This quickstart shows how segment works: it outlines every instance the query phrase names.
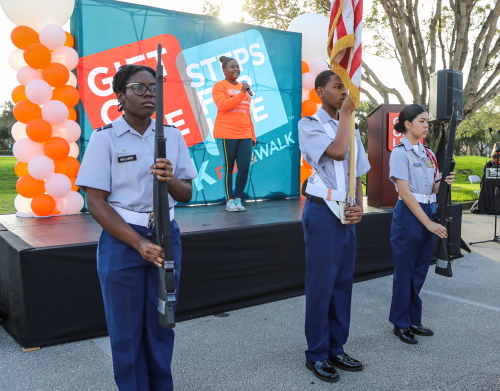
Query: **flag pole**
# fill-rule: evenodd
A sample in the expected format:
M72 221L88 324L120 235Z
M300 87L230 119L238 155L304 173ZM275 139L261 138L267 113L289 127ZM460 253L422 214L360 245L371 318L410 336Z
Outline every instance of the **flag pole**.
M356 156L355 154L356 150L355 145L356 147L355 132L355 115L354 110L351 114L350 123L350 139L349 146L350 150L349 161L349 188L348 203L352 208L356 203L356 192L355 188L356 176Z

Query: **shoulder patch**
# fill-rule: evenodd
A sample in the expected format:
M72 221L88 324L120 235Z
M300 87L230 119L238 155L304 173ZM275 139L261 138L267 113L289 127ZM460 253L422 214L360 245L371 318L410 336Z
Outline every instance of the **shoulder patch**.
M306 119L312 120L318 122L319 122L317 119L311 116L306 116L302 118L308 118Z
M112 123L108 124L102 127L95 129L96 132L100 131L104 129L108 129L113 127Z

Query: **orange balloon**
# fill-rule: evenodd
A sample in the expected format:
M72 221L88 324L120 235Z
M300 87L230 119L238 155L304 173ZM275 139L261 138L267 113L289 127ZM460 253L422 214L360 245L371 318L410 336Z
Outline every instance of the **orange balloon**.
M27 98L25 94L25 86L21 85L17 86L13 89L11 96L14 103L17 103L23 100L27 100Z
M74 39L72 35L70 33L66 32L65 31L66 35L66 43L65 41L64 46L73 47L74 45Z
M39 37L37 32L31 28L26 26L17 26L12 30L11 35L11 39L14 45L18 48L24 50L28 46L33 43L39 43Z
M80 167L80 162L76 158L69 156L62 159L54 161L55 165L55 173L60 173L65 175L71 178L75 177L75 181Z
M52 127L46 120L42 119L35 119L28 123L26 128L26 132L29 138L34 141L40 143L44 143L49 140L52 135Z
M51 63L46 67L42 73L42 78L53 87L59 87L63 86L68 82L69 78L69 71L63 64L57 63Z
M51 60L51 53L47 47L39 43L33 43L28 45L24 51L23 55L25 60L28 65L35 69L43 69L50 64Z
M33 198L31 202L31 208L34 213L39 216L47 216L51 214L56 207L56 203L53 197L47 194L42 194Z
M305 116L311 116L315 114L317 110L317 107L315 103L311 100L307 100L303 102L302 103L302 115Z
M57 160L62 159L68 156L70 149L69 143L64 139L60 137L51 137L44 145L44 154L53 160Z
M302 73L306 73L309 72L309 68L308 64L304 61L301 62L302 66Z
M79 187L74 183L76 183L76 179L77 179L75 176L74 178L70 178L72 185L72 186L71 190L74 191L78 191L79 189Z
M76 110L72 107L68 107L69 114L68 115L68 119L75 121L77 120L77 114Z
M45 181L35 179L28 174L19 178L16 183L16 189L18 193L22 196L26 198L33 198L37 196L42 195L45 191L44 185Z
M14 167L14 170L16 174L19 178L24 176L27 175L28 175L28 171L27 167L28 163L17 161Z
M312 89L309 93L309 99L315 103L318 104L322 103L322 102L317 93L315 89Z
M22 123L27 124L31 121L42 117L41 111L41 107L27 100L23 100L15 104L13 111L14 116L18 121Z
M52 100L58 100L64 103L69 107L73 107L79 103L80 97L78 90L74 87L69 85L64 85L53 90L53 95Z

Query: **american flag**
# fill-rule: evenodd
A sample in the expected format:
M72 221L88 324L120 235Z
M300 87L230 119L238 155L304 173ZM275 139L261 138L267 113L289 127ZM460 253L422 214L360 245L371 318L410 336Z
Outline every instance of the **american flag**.
M328 44L328 53L332 71L340 76L350 95L356 107L359 107L360 101L360 91L362 67L362 47L361 40L363 24L362 20L363 8L363 0L335 0L332 6L330 18Z

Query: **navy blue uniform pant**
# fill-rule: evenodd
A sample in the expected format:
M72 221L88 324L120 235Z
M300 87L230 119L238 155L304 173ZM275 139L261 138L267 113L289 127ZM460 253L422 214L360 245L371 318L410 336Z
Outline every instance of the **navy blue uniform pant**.
M171 364L174 342L174 330L163 328L158 322L158 267L143 258L138 251L103 230L98 244L98 273L100 279L111 346L115 381L120 391L173 391ZM171 223L172 245L176 276L175 281L177 288L179 284L181 254L180 231L174 219ZM135 225L130 226L146 239L154 241L153 229Z
M428 230L415 216L402 200L398 200L394 211L391 232L391 242L394 264L393 293L389 321L399 328L408 328L411 324L420 326L422 315L422 302L419 294L425 281L434 247L435 235ZM429 218L433 221L435 209L434 204L419 204Z
M344 225L340 221L327 206L317 204L306 201L303 212L302 221L306 247L306 273L305 288L306 304L305 331L308 347L305 353L307 361L312 362L328 359L328 357L344 353L343 346L346 342L349 334L351 302L356 246L355 229L354 225Z
M218 148L223 162L224 171L223 176L225 187L225 192L226 199L238 198L242 198L247 183L252 153L253 139L249 138L244 139L217 139ZM232 178L235 160L236 161L238 169L236 176L235 190L233 191Z

